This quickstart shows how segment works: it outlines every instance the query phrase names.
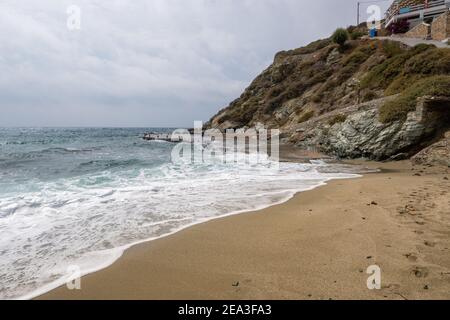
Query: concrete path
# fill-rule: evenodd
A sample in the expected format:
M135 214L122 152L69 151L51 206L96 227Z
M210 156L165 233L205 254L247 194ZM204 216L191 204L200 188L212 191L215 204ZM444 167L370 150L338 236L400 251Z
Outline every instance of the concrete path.
M412 47L418 44L430 44L434 45L439 48L450 48L450 46L445 43L435 40L426 40L418 38L413 38L393 37L376 37L376 39L384 40L388 40L400 42L407 45L408 46Z

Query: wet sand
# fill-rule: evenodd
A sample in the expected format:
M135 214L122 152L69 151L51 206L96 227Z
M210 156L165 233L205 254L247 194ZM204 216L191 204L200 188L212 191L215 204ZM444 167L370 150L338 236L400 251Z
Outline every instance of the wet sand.
M413 166L408 161L393 163L365 163L371 167L381 167L382 173L366 174L361 178L349 180L334 180L327 185L311 191L300 193L288 202L262 210L223 218L194 226L168 237L132 247L118 261L108 268L81 278L81 290L69 290L64 286L43 295L39 299L423 299L450 299L450 181L450 168ZM366 269L373 264L381 268L382 290L368 290Z

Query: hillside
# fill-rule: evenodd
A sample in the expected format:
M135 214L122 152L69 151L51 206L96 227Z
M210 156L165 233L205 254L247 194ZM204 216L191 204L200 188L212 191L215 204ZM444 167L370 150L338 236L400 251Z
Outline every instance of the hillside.
M281 128L283 141L308 149L314 148L331 155L348 158L363 156L378 160L410 157L443 137L450 126L450 49L421 44L411 49L394 41L363 39L348 40L344 46L337 45L329 38L314 42L305 47L277 53L272 64L255 79L239 98L232 102L211 119L207 126L221 129L249 127L262 123L271 128Z

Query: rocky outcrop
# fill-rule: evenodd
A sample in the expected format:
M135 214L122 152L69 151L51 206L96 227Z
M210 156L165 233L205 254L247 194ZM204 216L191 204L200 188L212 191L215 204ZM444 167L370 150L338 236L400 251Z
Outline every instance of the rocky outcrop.
M450 130L444 134L444 138L435 143L421 151L417 154L411 159L414 164L427 165L441 165L450 167Z
M366 51L358 55L355 60L343 65L341 60L350 55L351 50L343 55L329 39L323 39L315 42L306 47L277 53L272 64L255 79L239 98L230 103L228 107L220 111L209 123L210 127L224 129L248 126L252 126L259 122L271 127L286 128L301 121L310 116L333 109L339 106L345 106L356 101L356 96L351 94L352 76L369 57L371 53L377 51L376 47L368 41L362 42ZM360 43L355 41L354 46L358 47ZM369 63L377 63L370 59Z
M260 122L269 128L280 129L284 141L310 151L316 151L343 158L365 157L378 160L409 158L435 141L450 124L450 100L439 96L450 97L450 76L440 79L441 86L434 85L433 75L450 75L450 51L425 45L409 48L393 42L365 39L349 41L343 49L327 39L312 42L309 46L275 54L274 63L261 73L239 97L223 109L208 122L206 127L222 129L252 127ZM418 83L422 86L412 86Z
M353 158L364 157L376 160L397 160L409 158L423 148L430 138L449 125L448 118L450 113L447 108L449 102L446 98L432 97L423 97L418 100L416 110L408 114L406 121L397 121L386 124L380 122L378 112L380 105L385 102L386 98L380 99L341 110L337 113L330 114L324 117L312 120L300 126L297 130L297 135L290 139L294 141L300 141L295 144L303 149L314 149L343 158Z

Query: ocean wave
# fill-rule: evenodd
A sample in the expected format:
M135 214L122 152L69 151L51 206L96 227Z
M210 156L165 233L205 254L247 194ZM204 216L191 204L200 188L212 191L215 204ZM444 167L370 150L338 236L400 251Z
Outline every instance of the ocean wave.
M181 167L167 163L154 169L141 169L141 173L133 178L123 179L120 174L107 174L115 188L103 187L99 184L86 188L82 176L45 184L42 191L25 194L20 197L1 199L0 207L5 217L0 220L0 230L3 240L0 244L0 251L5 250L12 253L0 261L0 269L10 280L0 280L4 292L0 293L3 298L17 298L64 278L66 266L79 265L83 271L98 269L118 253L104 254L112 248L125 248L133 243L161 237L196 223L230 214L252 210L272 205L286 200L298 191L307 190L320 185L332 178L348 178L354 175L318 173L316 165L282 164L280 170L269 170L265 167L238 167L222 165L192 166ZM85 165L92 166L128 165L139 163L135 158L124 161L90 161ZM23 271L17 273L18 267Z
M67 148L54 147L50 148L46 148L41 150L32 150L23 152L19 152L5 153L2 155L6 158L3 158L4 161L13 160L17 161L18 160L28 160L37 159L50 156L61 155L71 155L84 153L85 154L91 153L94 150L90 149L83 149Z
M108 169L122 167L120 168L124 168L141 164L143 162L139 159L128 159L124 160L93 160L85 162L79 164L79 167L84 168L89 167L93 167L98 170L100 168L104 168Z
M281 163L279 169L270 167L270 160L263 164L244 166L217 162L206 164L174 164L170 162L171 143L145 143L139 137L137 129L17 129L6 137L6 141L50 141L45 147L32 145L16 145L2 146L0 166L0 231L2 238L0 245L0 298L27 298L64 283L67 275L67 266L80 265L83 274L95 271L107 266L117 259L125 249L134 244L166 236L191 225L219 217L261 208L285 201L296 192L310 189L325 183L328 179L355 177L350 173L343 173L329 164L303 164Z
M32 153L51 154L68 154L87 153L92 152L93 150L88 148L82 149L72 148L52 147L53 148L48 148L38 151L29 152Z

